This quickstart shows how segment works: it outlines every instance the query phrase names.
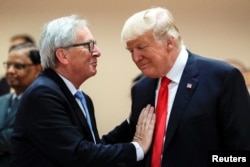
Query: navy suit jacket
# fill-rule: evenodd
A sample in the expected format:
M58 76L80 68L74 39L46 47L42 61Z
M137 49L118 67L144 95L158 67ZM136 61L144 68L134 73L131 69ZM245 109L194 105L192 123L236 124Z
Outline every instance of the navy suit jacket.
M189 52L188 60L182 75L174 101L169 121L167 128L162 160L162 167L206 167L210 160L208 156L210 151L215 150L250 150L250 98L243 78L240 72L236 69L223 62L202 57ZM154 79L145 77L138 82L132 89L132 108L131 123L134 132L137 120L142 108L147 104L154 105L156 96L155 92L157 87L158 79ZM149 152L139 166L150 167L151 150ZM187 84L192 85L191 88Z
M8 112L10 104L11 104L13 95L14 94L10 93L8 94L7 94L0 96L0 166L2 167L9 166L9 164L13 150L12 144L11 142L11 138L13 131L15 118L19 102Z
M109 167L122 166L120 167L133 166L136 164L136 150L132 143L122 143L130 140L129 135L130 131L128 123L125 121L119 126L118 126L101 140L99 137L94 114L94 109L93 104L89 96L85 95L87 106L89 111L93 129L97 144L94 144L92 136L86 120L80 108L75 99L61 78L52 69L46 69L32 84L24 93L22 99L16 118L14 133L12 138L15 148L14 158L11 166L16 167L25 167L29 166L36 167L80 167L87 166L100 167L105 166ZM114 144L119 142L122 144Z
M0 95L8 94L10 91L10 87L7 82L6 77L2 77L1 79L0 77Z

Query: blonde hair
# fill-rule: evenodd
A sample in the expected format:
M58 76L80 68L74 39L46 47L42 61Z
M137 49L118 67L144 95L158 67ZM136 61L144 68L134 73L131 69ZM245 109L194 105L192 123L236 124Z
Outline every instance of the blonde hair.
M160 7L155 7L157 8L153 8L138 12L133 15L129 18L127 20L124 25L122 29L121 36L121 40L124 42L135 39L137 37L143 35L146 31L153 30L155 38L160 40L161 39L166 37L170 37L170 36L174 38L180 46L183 42L180 35L179 31L175 24L174 19L170 11L164 8Z

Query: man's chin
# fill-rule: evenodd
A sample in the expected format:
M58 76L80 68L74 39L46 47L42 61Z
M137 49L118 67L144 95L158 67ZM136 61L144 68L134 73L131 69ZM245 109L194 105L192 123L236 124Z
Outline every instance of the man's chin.
M15 83L8 83L9 87L15 88L16 86L17 88L17 84Z
M95 70L94 72L93 70L91 77L96 75L97 74L97 70Z

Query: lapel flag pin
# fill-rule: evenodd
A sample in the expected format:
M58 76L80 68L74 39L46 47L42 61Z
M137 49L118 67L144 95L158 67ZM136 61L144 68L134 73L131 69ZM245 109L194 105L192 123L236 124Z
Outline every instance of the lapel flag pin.
M192 88L192 84L191 83L187 83L187 86L186 87L190 89Z

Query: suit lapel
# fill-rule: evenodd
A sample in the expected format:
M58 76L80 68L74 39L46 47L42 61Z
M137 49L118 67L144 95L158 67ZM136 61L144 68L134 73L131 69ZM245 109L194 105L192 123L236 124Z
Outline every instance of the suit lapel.
M136 83L132 89L132 111L137 111L131 113L131 120L130 120L133 127L135 127L137 123L139 115L140 115L142 108L144 108L147 104L151 104L153 107L155 103L155 87L156 89L158 79L154 79L146 77L144 77L144 78ZM136 90L136 93L134 93L134 90ZM135 133L135 129L133 129L134 131Z
M74 117L79 120L80 124L80 126L78 122L74 122L80 127L83 127L84 131L88 132L87 133L83 133L88 135L89 140L93 141L93 138L89 127L86 119L82 112L82 111L75 99L75 98L70 91L64 82L61 78L56 72L51 69L46 69L44 72L45 76L46 75L51 79L57 83L62 91L69 102L74 112L75 113L70 113L72 112L72 110L68 111L65 111L70 115L74 114L73 115Z
M189 53L189 57L182 76L176 95L173 105L168 125L166 135L165 144L164 148L166 149L173 138L177 128L179 124L191 98L197 86L199 81L196 77L198 76L198 71L195 64L195 59L193 55Z

